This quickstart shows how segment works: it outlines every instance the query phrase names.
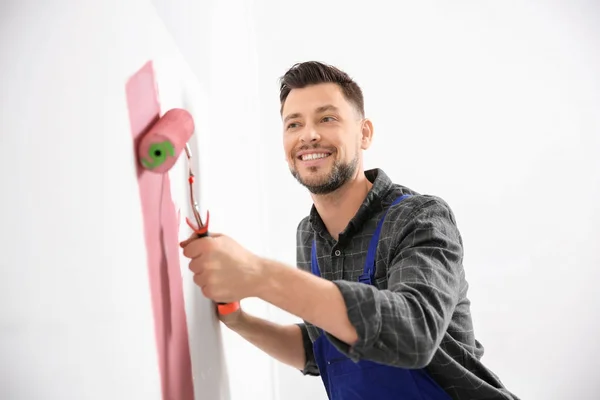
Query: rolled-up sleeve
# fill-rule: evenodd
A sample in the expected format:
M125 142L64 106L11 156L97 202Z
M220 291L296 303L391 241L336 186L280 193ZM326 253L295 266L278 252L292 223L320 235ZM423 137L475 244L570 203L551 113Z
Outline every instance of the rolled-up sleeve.
M303 323L296 324L300 327L302 334L302 339L305 355L305 367L301 370L302 374L307 375L318 376L320 375L318 367L315 358L311 339L310 339L306 325Z
M355 361L365 359L406 368L423 368L431 361L449 324L458 300L464 272L462 265L463 253L462 240L450 208L440 199L427 202L417 209L406 219L394 221L392 250L393 254L387 271L388 285L387 290L380 290L374 286L361 283L338 280L334 281L341 292L347 307L348 318L358 333L358 341L351 347L326 332L326 335L338 349Z

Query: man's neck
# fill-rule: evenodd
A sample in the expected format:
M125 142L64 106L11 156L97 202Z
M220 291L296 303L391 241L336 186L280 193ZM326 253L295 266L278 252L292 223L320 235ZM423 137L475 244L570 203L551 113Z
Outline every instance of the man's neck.
M334 192L326 195L312 195L313 202L317 211L330 235L337 241L340 234L347 226L350 221L355 215L365 199L372 186L372 184L366 177L363 171L359 170L354 178Z

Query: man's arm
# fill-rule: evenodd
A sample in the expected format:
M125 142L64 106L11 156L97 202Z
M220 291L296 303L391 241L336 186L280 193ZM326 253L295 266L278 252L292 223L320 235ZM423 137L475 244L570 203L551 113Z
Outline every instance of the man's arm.
M462 243L451 212L445 203L438 200L432 200L420 206L396 233L397 245L396 255L388 270L388 290L379 290L373 286L356 282L340 281L328 281L301 270L290 268L269 260L261 260L265 275L265 284L260 289L259 297L323 329L338 349L355 360L363 358L407 368L422 368L428 364L436 351L447 328L458 300L462 271Z
M227 326L255 346L279 361L300 370L305 374L314 374L314 356L312 356L312 351L307 352L305 344L306 336L306 329L303 324L281 325L250 315L241 310L239 316L229 322L225 322Z
M267 259L260 259L262 269L265 277L257 295L262 299L320 328L347 343L353 343L358 339L356 330L348 318L346 307L342 293L334 282L323 279L303 270L292 268L278 262Z

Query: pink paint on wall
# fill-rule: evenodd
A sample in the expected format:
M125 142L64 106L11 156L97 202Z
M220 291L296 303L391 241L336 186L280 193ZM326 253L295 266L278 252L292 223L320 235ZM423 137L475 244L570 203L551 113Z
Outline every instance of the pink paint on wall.
M172 200L168 173L160 174L144 170L138 162L136 166L143 215L150 287L154 316L159 366L161 376L162 396L164 400L192 400L194 396L189 347L180 265L178 239L178 215ZM152 61L149 61L134 75L126 83L126 91L134 149L137 160L137 148L140 140L160 115L160 108Z

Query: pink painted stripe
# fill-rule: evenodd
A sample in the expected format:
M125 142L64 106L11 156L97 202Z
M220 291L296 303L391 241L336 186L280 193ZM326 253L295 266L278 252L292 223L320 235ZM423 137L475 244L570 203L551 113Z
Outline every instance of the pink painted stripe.
M138 182L143 215L150 287L154 317L159 366L161 376L162 398L166 400L193 400L193 385L186 318L179 258L178 217L172 200L168 173L158 174L144 170L136 163ZM137 147L142 136L160 116L160 108L152 61L148 61L141 69L127 81L126 90L132 137L134 141L134 153L137 159Z

